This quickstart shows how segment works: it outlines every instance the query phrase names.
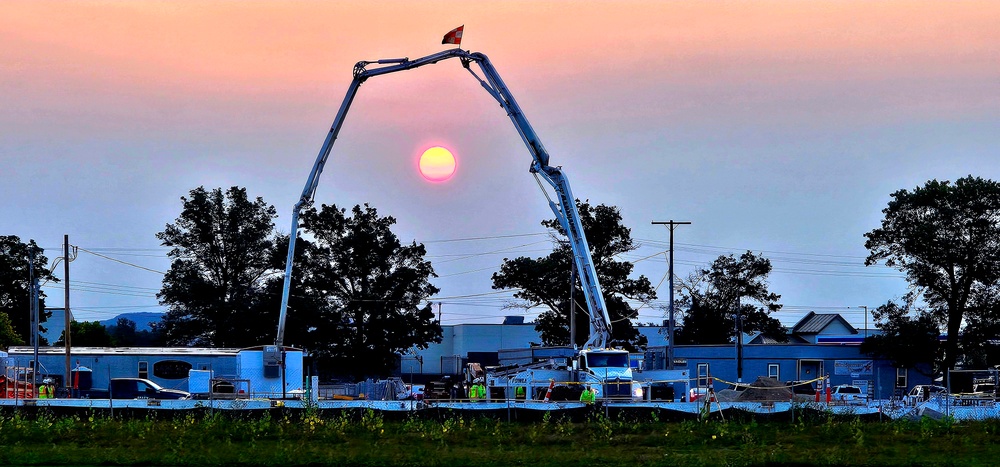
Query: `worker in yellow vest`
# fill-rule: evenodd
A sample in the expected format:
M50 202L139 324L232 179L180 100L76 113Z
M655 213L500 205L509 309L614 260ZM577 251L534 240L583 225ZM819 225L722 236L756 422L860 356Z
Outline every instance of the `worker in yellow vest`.
M476 401L483 400L486 396L486 390L483 384L481 379L476 379L470 389L469 395L471 400Z
M580 401L588 405L592 405L595 401L596 397L596 391L589 386L586 386L580 396Z
M47 382L43 381L41 385L38 386L38 399L46 399L50 398L49 390L49 386Z

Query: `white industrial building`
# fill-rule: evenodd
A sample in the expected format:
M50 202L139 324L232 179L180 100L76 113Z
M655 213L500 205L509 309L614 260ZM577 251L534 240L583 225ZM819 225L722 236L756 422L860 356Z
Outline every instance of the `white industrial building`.
M524 323L520 317L507 317L502 324L470 324L442 325L443 334L441 343L432 343L426 350L415 350L401 356L400 373L403 377L419 375L435 376L461 373L463 362L474 361L495 365L499 349L510 349L527 348L541 343L540 333L536 331L534 323ZM638 326L639 333L647 337L648 345L665 345L665 335L660 333L661 326Z

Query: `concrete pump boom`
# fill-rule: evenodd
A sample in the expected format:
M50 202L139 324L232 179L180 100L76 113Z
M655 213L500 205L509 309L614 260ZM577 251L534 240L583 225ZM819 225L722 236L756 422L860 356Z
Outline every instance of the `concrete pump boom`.
M419 67L451 58L459 58L462 64L499 103L511 120L533 158L529 171L540 176L554 189L559 203L549 200L550 207L569 237L575 265L579 275L590 315L591 333L585 346L601 348L608 345L611 323L580 218L568 180L560 167L549 166L549 155L508 89L486 56L481 53L474 53L455 48L413 60L405 58L357 62L353 71L354 78L313 166L301 196L293 208L292 220L277 335L275 343L280 348L283 342L295 247L300 213L303 208L312 204L320 176L352 102L361 84L371 77ZM469 67L473 61L477 64L485 78L481 78ZM373 64L385 66L368 69Z

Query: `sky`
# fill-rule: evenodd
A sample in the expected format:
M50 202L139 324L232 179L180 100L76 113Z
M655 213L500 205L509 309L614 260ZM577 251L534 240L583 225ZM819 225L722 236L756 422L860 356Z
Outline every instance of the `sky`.
M675 276L683 278L722 255L753 251L772 260L771 287L785 307L776 316L789 326L810 311L841 314L861 328L866 316L861 306L876 307L907 292L901 273L881 266L864 267L864 234L878 227L892 192L970 175L1000 180L1000 1L543 1L184 1L12 1L0 5L0 232L37 242L50 260L60 256L64 234L81 250L71 265L71 307L77 320L103 320L125 312L164 312L155 296L170 261L155 236L181 213L181 198L194 188L244 187L278 209L277 229L289 233L291 213L360 60L425 56L453 46L440 44L443 34L464 24L463 49L488 55L550 154L552 165L562 166L578 198L618 207L639 248L622 257L657 287L658 299L640 309L640 323L662 322L668 294L668 229L652 221L691 221L675 230ZM542 310L509 308L510 293L492 290L490 278L505 258L546 255L553 245L541 222L554 216L528 168L532 159L504 112L455 59L421 68L373 78L361 86L319 184L315 203L349 207L366 202L398 220L393 230L402 241L423 243L434 266L442 323L499 323L507 314L533 319ZM458 162L455 174L445 182L429 183L417 172L419 154L435 144L450 148ZM47 306L63 306L62 284L46 284Z

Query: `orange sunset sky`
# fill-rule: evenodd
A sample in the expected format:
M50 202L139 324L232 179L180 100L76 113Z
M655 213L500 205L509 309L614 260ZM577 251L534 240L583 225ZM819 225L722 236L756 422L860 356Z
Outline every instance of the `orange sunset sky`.
M195 187L242 186L279 209L278 228L287 233L290 213L359 60L424 56L447 48L440 38L455 26L466 25L462 48L488 54L552 156L551 164L564 166L578 198L619 207L641 248L627 258L656 285L664 278L667 232L651 220L692 220L676 232L678 275L683 276L725 253L762 252L776 264L771 288L783 296L781 318L793 322L807 311L839 311L855 323L862 320L856 305L877 306L906 292L899 272L882 267L864 267L863 234L876 227L891 191L968 175L1000 179L1000 1L427 1L340 2L336 1L13 1L0 5L0 233L37 241L53 259L66 233L73 244L163 272L170 264L154 235L180 214L180 197ZM552 248L540 222L553 216L527 171L530 157L502 110L456 60L370 80L361 88L320 184L316 202L344 206L367 202L396 219L401 240L426 242L439 279L446 323L498 322L504 314L536 315L537 310L501 309L509 295L492 291L490 277L504 257L545 255ZM106 319L125 311L162 311L155 298L162 276L82 254L73 267L79 286L74 309L80 319ZM427 183L415 169L420 153L438 143L454 150L460 168L446 183ZM667 290L662 284L659 300L640 311L641 322L660 322ZM60 306L62 293L48 288L49 306Z

